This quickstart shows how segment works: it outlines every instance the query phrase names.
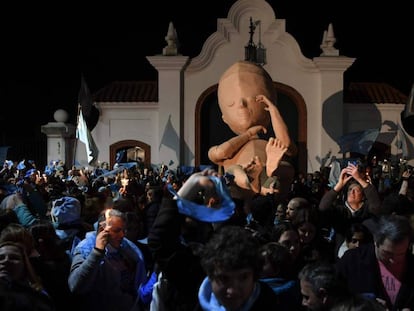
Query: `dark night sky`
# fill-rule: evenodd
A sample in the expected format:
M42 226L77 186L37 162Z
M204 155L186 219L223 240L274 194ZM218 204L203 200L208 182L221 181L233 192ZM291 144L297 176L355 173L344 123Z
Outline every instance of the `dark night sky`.
M1 128L0 145L13 144L11 137L18 138L22 130L25 135L40 131L40 126L53 120L53 112L61 107L69 112L74 124L81 72L93 93L114 80L154 80L158 75L144 57L161 53L166 44L164 38L167 32L169 22L173 21L181 45L180 53L193 58L200 53L202 45L209 35L216 31L217 18L225 18L234 0L214 0L203 2L180 1L174 4L166 1L152 0L122 3L99 3L100 7L89 8L79 7L16 8L1 12L8 20L1 20L2 34L2 64L0 68L0 99L3 112L0 116ZM286 19L286 29L298 42L304 55L309 58L319 56L321 52L319 47L324 29L332 22L337 40L335 47L340 50L341 55L358 58L345 75L345 84L352 82L386 82L408 95L414 80L414 49L412 41L414 37L414 28L409 15L408 1L394 2L395 7L383 6L367 8L358 7L362 2L344 1L343 5L337 1L331 1L326 4L304 4L300 1L282 1L268 0L275 10L276 18Z

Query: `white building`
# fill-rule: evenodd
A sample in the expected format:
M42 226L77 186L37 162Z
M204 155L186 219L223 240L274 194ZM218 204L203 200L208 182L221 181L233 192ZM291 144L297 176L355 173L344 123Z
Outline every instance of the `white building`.
M254 21L260 21L260 28L256 27L254 37L256 44L259 39L266 49L267 62L264 67L272 77L279 96L278 106L285 118L292 137L298 146L299 152L296 162L299 171L312 172L320 169L322 158L330 157L343 158L338 142L342 134L374 128L381 129L375 148L384 155L402 157L402 150L397 148L399 116L405 107L408 97L387 85L367 83L350 85L349 98L344 98L344 73L356 59L342 56L335 46L336 39L331 24L322 36L321 55L312 59L304 57L296 40L285 30L286 20L277 18L273 9L265 0L237 0L230 9L226 18L217 19L217 31L211 34L205 42L199 55L193 59L179 54L175 45L175 29L171 23L167 32L166 43L162 55L148 56L148 60L158 72L158 81L150 82L115 82L94 94L95 102L101 113L99 121L92 134L99 149L99 161L114 164L117 151L130 148L130 160L138 156L147 164L157 165L166 164L174 168L180 165L196 166L210 164L207 157L208 148L227 139L231 133L222 120L218 109L216 92L218 79L224 71L235 62L245 58L244 48L249 41L250 17ZM413 138L407 135L409 152L404 155L409 159L413 158ZM54 147L48 144L48 160L57 159ZM84 164L86 156L78 146L77 159Z

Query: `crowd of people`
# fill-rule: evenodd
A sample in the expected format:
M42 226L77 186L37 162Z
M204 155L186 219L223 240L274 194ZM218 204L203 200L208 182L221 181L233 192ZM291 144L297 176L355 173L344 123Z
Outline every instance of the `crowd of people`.
M247 199L233 198L231 188L236 186L230 174L221 175L212 168L187 172L174 171L165 166L156 169L121 163L110 172L106 163L93 170L74 167L67 169L62 161L53 162L42 171L31 161L16 163L6 160L0 173L0 310L198 310L414 310L414 259L412 241L414 207L412 174L409 166L403 166L386 188L378 191L377 170L382 168L350 163L342 167L335 183L329 180L329 171L323 170L310 174L297 173L288 194L280 197L276 182L272 191Z

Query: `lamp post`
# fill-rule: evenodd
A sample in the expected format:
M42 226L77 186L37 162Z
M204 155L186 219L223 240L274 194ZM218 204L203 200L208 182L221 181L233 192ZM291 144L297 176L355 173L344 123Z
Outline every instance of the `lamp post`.
M250 18L249 32L250 36L249 41L247 45L245 47L245 60L248 61L253 62L257 64L262 66L266 64L266 49L262 43L261 40L261 21L259 20L253 22L253 20L251 16ZM254 33L257 26L259 26L259 38L258 45L255 44L253 40Z

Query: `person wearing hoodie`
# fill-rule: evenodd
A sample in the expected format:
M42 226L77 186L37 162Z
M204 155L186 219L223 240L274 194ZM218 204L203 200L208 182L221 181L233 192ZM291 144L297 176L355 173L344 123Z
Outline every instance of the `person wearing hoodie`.
M250 232L242 227L233 225L226 225L219 228L206 244L200 262L207 275L200 286L198 295L199 305L197 310L247 311L264 310L278 310L278 299L276 294L269 285L259 280L263 265L263 259L260 254L260 243Z
M206 169L201 172L193 173L183 184L177 193L172 187L168 188L172 196L164 196L161 207L148 236L148 246L154 260L157 281L153 287L152 298L150 310L159 311L179 310L184 311L193 311L198 304L198 289L205 276L200 263L200 258L203 246L209 239L216 224L229 220L234 213L235 204L230 196L224 179L214 170Z

